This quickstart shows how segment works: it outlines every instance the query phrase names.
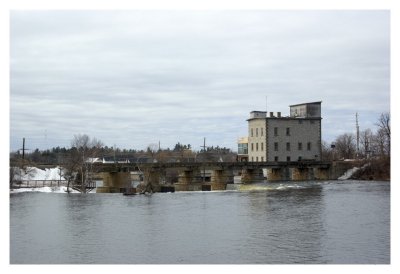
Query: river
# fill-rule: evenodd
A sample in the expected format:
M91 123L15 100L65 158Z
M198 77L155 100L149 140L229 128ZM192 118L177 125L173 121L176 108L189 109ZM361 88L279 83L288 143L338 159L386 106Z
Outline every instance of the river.
M191 192L157 193L150 196L143 195L125 196L118 194L78 194L23 192L10 194L10 264L295 264L390 264L390 182L364 181L337 181L315 182L304 182L259 183L244 187L240 190L213 192Z

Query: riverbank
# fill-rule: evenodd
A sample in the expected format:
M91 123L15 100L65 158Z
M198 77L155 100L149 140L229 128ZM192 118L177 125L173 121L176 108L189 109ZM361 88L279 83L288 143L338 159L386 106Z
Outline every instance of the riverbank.
M351 175L349 179L358 180L369 180L386 181L390 181L390 157L385 157L387 158L372 159L364 162L364 163L361 168L357 170Z

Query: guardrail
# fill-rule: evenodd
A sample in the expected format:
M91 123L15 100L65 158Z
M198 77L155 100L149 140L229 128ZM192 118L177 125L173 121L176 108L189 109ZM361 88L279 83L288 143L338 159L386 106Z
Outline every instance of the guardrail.
M15 182L13 184L13 187L18 188L29 188L48 187L54 187L67 186L67 183L69 183L65 180L25 180L21 181Z

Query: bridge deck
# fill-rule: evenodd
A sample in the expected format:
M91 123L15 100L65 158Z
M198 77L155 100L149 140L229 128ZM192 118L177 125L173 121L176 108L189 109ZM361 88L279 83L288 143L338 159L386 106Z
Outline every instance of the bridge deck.
M298 161L296 162L190 162L168 163L127 163L119 164L96 164L95 169L101 171L109 172L116 171L130 171L146 169L154 169L177 168L194 169L198 168L219 169L231 169L235 170L244 169L272 168L281 168L285 167L298 168L309 168L313 167L320 168L329 168L331 164L330 162L304 161Z

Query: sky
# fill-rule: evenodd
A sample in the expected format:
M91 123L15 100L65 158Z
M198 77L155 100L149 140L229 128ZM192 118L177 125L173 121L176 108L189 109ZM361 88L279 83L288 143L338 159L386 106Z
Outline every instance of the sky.
M390 111L390 11L382 10L164 10L11 10L10 18L10 151L20 149L24 137L28 149L70 146L75 134L87 134L100 140L109 147L141 149L160 142L161 148L173 148L176 143L191 144L194 150L200 150L204 137L208 146L227 147L237 151L237 138L247 135L247 120L250 112L256 110L281 111L283 116L289 115L289 106L300 103L322 101L322 140L329 143L342 133L356 133L356 111L359 117L360 130L376 129L375 125L381 113Z

